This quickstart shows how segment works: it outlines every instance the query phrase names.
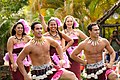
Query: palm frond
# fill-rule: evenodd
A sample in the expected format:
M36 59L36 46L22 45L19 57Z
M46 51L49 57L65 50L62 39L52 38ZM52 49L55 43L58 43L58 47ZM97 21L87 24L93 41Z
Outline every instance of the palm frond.
M40 11L41 5L40 6L41 0L29 0L29 5L31 9L32 13L38 12L40 15Z

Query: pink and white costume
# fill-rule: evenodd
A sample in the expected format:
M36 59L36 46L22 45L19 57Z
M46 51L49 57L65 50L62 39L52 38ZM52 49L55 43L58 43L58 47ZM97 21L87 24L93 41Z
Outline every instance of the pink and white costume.
M22 74L21 73L18 68L17 68L16 72L12 71L11 64L12 64L9 57L9 53L6 53L4 59L4 60L9 62L10 72L11 70L13 80L24 80L24 78ZM19 44L14 44L13 52L13 56L15 63L17 59L20 52L23 48L25 44L26 43L21 43ZM30 69L31 61L28 55L23 61L23 63L27 72L29 72Z
M66 54L68 55L69 59L70 63L71 61L70 68L66 69L73 72L74 72L78 79L81 80L80 75L81 71L80 70L80 63L77 62L70 58L70 55L73 50L78 46L78 42L79 38L75 35L71 35L73 36L70 36L74 41L73 45L71 46L67 49L67 53ZM82 53L79 54L82 55Z

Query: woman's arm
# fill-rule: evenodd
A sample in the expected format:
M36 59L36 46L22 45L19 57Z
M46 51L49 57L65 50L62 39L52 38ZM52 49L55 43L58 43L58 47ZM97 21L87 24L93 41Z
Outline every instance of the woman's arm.
M41 13L39 16L39 18L41 21L41 23L45 32L47 32L47 25L44 19L44 17Z
M67 34L61 33L62 34L62 38L66 41L68 42L66 46L64 47L63 51L65 51L74 43L73 39L66 35Z
M12 51L13 52L14 43L13 38L13 36L9 38L7 44L7 51L8 51L11 64L12 70L16 72L17 66L16 62L14 60L13 55Z

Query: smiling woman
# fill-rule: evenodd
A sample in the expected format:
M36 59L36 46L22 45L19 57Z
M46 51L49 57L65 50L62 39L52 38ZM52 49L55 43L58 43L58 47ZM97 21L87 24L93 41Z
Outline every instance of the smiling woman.
M25 45L31 38L30 36L26 35L25 30L26 32L25 26L23 25L26 25L22 23L24 22L17 22L12 28L12 33L11 31L12 35L12 36L9 37L7 44L7 48L8 54L7 52L4 58L4 60L9 62L10 72L11 70L12 78L14 80L23 80L23 76L20 71L19 72L18 66L16 62L18 56L20 52L23 48ZM28 56L23 60L24 64L24 68L25 67L27 72L29 72L29 70L31 62L29 58L29 56Z

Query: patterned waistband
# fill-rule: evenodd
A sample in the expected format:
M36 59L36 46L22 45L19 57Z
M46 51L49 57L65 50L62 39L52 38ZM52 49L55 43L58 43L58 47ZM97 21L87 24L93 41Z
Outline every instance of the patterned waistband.
M104 66L104 62L103 61L99 61L99 62L92 64L87 64L84 75L85 77L85 78L89 79L93 78L98 80L98 75L102 74L107 68Z
M87 64L86 68L89 69L94 69L104 66L103 60L100 61L96 63L91 64Z
M40 70L48 68L48 67L52 67L53 66L49 63L39 66L31 66L31 70Z
M42 80L46 78L50 75L53 74L54 71L58 71L53 67L55 66L53 66L49 63L47 64L45 64L41 66L32 66L31 70L32 69L31 71L32 79L39 80L41 80L42 78Z

